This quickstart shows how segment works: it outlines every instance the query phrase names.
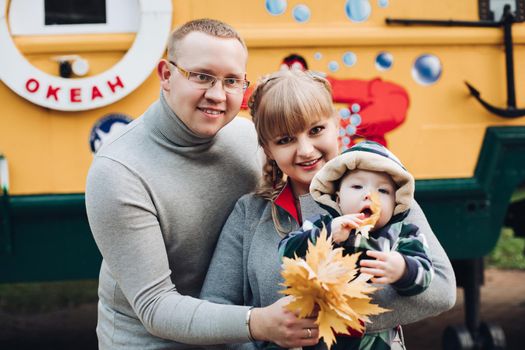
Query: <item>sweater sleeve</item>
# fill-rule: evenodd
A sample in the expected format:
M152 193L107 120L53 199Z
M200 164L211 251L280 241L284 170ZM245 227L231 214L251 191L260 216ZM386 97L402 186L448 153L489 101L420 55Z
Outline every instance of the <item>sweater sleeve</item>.
M402 278L392 285L400 295L410 296L418 294L428 288L433 277L434 272L431 259L429 257L427 249L427 244L424 236L419 235L419 230L414 224L403 224L399 237L395 244L394 249L402 255L406 264L406 272Z
M250 292L244 290L244 286L247 262L244 255L244 249L245 237L252 233L250 226L246 219L246 211L242 200L239 200L227 220L222 230L204 282L200 297L203 299L222 304L241 305L247 305L245 294ZM229 344L224 348L232 350L255 350L257 347L253 342L241 344ZM217 350L218 347L208 347L209 350ZM245 287L249 288L249 284Z
M386 285L374 293L374 301L391 309L392 311L375 316L371 318L372 323L367 324L367 331L370 332L391 328L400 324L402 325L415 322L425 318L431 317L448 310L454 306L456 298L456 284L454 272L450 262L444 250L430 227L428 222L423 212L418 204L413 200L409 216L404 220L419 227L420 235L424 236L428 244L428 249L434 270L434 276L427 289L420 294L409 297L400 296L392 286Z
M243 236L249 232L246 226L245 213L243 203L239 200L223 227L201 291L201 298L221 304L246 305L243 286L245 263L243 255Z
M107 267L135 313L149 333L159 337L189 344L212 344L248 341L248 334L245 322L248 307L219 305L180 294L171 280L167 253L155 206L143 182L134 172L112 159L98 156L94 161L87 178L86 197L86 205L89 222L93 235Z

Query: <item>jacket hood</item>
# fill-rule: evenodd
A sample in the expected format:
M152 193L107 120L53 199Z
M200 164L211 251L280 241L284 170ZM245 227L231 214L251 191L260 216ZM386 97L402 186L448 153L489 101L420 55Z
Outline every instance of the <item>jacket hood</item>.
M385 172L389 174L398 187L395 194L396 204L394 210L394 215L406 212L409 208L414 195L415 184L413 176L408 172L394 154L380 144L372 141L364 141L355 145L330 161L314 176L310 186L310 192L312 196L319 204L332 209L341 215L341 211L336 201L336 186L341 178L348 172L356 169L381 172Z

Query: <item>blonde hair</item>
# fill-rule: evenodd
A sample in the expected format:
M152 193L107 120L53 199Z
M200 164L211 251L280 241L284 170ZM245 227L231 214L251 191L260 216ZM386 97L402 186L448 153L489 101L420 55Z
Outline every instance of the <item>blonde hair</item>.
M214 19L204 18L190 21L182 25L172 32L168 40L167 50L168 54L168 59L171 60L176 59L177 43L190 33L196 31L204 33L208 35L220 38L230 38L237 39L247 51L245 42L234 28L223 22Z
M330 85L327 80L318 75L298 70L284 70L273 73L262 78L253 92L248 103L258 137L259 144L265 149L277 137L285 135L293 135L302 131L324 118L335 117L335 111L332 101L332 93ZM263 177L255 193L260 196L272 202L272 219L277 230L282 234L286 233L278 219L277 208L273 202L286 184L284 175L273 160L268 159L263 168Z

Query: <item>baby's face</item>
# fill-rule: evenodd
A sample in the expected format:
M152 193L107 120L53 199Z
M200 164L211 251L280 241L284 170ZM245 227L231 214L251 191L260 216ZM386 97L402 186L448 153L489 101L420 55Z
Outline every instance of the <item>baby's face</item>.
M362 170L355 170L348 173L343 179L338 193L339 199L339 205L343 215L359 213L363 213L368 217L372 214L370 207L372 203L370 197L373 192L377 192L379 196L381 211L379 219L373 230L383 227L392 217L395 206L395 197L396 185L390 176L386 173Z

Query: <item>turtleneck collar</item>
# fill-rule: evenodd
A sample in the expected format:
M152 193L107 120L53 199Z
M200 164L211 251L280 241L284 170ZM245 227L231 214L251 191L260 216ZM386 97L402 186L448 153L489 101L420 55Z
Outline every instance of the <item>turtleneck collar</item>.
M208 137L203 137L196 134L188 128L169 106L161 89L159 100L146 112L145 119L146 123L156 130L155 131L168 141L176 146L182 147L203 146L211 146L213 143L214 136Z

